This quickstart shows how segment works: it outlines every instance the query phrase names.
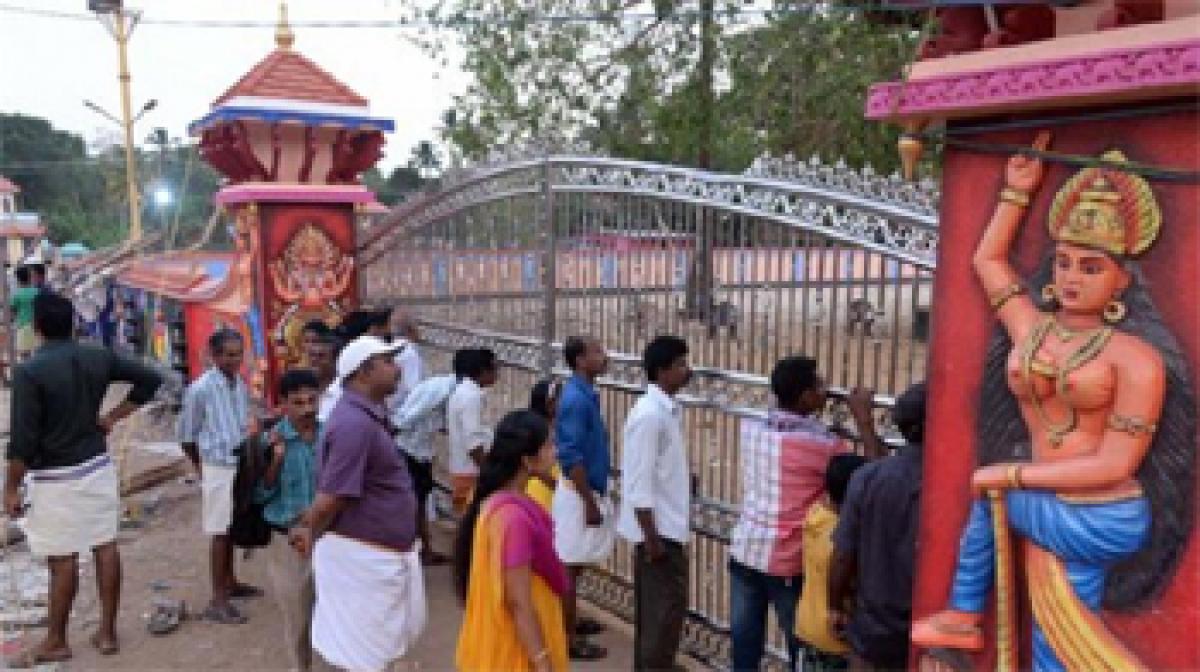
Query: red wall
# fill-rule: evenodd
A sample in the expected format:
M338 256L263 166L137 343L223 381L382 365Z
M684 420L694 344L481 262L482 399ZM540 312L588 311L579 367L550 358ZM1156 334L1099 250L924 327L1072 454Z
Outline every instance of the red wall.
M974 427L981 370L987 343L996 325L970 268L970 258L1002 188L1005 156L950 148L945 154L939 256L934 292L934 320L930 366L931 420L926 451L915 612L916 618L945 607L953 572L959 537L969 502L969 478L975 462ZM1193 184L1150 180L1163 212L1164 223L1158 241L1140 261L1154 299L1191 365L1193 383L1200 383L1200 221L1200 188ZM1117 635L1152 669L1200 669L1200 547L1194 533L1187 554L1164 598L1148 612L1135 615L1106 615ZM1095 156L1110 148L1122 149L1130 160L1186 171L1200 170L1197 134L1200 122L1195 111L1105 122L1082 122L1053 127L1052 151ZM1017 268L1030 272L1047 248L1045 218L1054 193L1077 168L1051 163L1018 241ZM973 141L1027 146L1032 141L1035 129L970 136Z
M213 330L212 313L203 306L195 303L186 303L184 307L184 313L188 359L189 375L189 381L193 380L201 374L208 365L208 356L207 341Z

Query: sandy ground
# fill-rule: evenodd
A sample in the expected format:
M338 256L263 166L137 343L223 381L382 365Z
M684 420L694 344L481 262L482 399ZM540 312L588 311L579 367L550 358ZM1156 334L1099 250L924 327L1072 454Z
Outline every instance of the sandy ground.
M171 635L157 637L147 633L144 623L157 595L184 600L190 608L202 609L207 595L207 543L198 532L199 491L196 486L175 481L146 493L157 502L146 512L142 528L123 532L121 539L125 581L119 632L123 643L120 655L101 657L87 642L87 636L96 621L97 609L92 578L86 568L72 620L71 635L75 659L56 668L62 670L278 670L287 669L278 611L270 596L243 602L251 622L241 626L218 625L199 620L187 620ZM431 619L416 649L407 657L408 669L451 670L462 610L451 592L448 568L428 568L426 577ZM602 664L574 665L577 670L628 670L631 666L628 651L631 641L618 623L596 641L610 649L610 658ZM239 562L239 579L265 587L266 579L262 557ZM438 541L444 550L449 533L443 528ZM35 628L28 636L41 634Z

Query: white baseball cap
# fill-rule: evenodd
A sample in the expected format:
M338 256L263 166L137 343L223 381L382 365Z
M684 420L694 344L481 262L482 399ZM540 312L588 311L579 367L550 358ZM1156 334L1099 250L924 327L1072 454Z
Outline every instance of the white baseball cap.
M381 354L394 355L406 346L402 343L389 343L376 336L364 335L355 339L344 347L338 357L336 367L338 379L343 380L357 371L368 359Z

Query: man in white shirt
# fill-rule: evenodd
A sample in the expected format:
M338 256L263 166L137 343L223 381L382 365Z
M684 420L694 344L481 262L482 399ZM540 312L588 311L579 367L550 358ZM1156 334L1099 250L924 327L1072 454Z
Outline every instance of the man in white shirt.
M486 349L472 349L456 354L456 359L461 365L462 380L456 387L447 402L447 428L449 448L449 468L452 485L452 502L455 513L460 516L464 514L470 501L484 456L492 441L491 429L484 424L483 415L485 390L496 383L498 374L496 357L494 351Z
M684 547L690 537L691 473L685 445L681 407L674 397L690 381L691 371L687 361L688 347L682 339L674 336L658 336L645 349L643 363L649 383L646 392L630 411L623 433L621 508L616 531L634 546L635 631L634 670L673 670L687 611L688 560Z
M395 360L401 371L401 378L397 391L391 400L391 407L393 411L400 408L408 395L425 377L424 365L417 347L419 335L415 316L398 307L392 310L389 320L389 329L394 343L402 343L406 346L397 355Z
M304 357L316 375L319 387L318 406L318 420L325 422L340 396L340 387L336 379L337 340L332 330L327 328L304 344Z

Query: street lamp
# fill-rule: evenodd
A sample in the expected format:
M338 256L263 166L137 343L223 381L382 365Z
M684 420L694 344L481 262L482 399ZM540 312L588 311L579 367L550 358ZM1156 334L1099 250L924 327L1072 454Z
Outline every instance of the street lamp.
M114 115L90 100L85 99L82 104L90 110L102 116L116 124L123 127L123 122ZM158 103L157 99L149 99L142 107L139 111L133 118L131 122L135 124L141 120L145 114L153 110L157 107Z
M153 191L153 199L156 207L163 211L172 204L174 197L169 187L165 185L160 185Z
M130 76L128 64L127 47L129 39L141 15L138 10L126 10L122 0L88 0L88 9L94 12L118 45L119 80L121 100L121 124L124 130L125 141L126 174L130 216L129 243L136 243L141 237L142 232L132 130L134 121L130 100ZM149 103L139 113L139 117L154 106Z

